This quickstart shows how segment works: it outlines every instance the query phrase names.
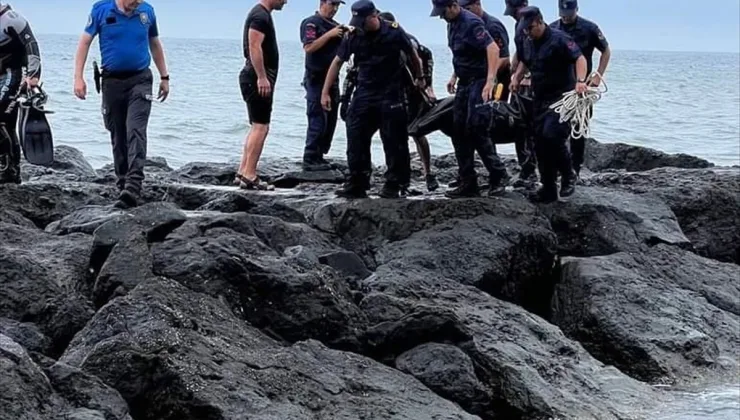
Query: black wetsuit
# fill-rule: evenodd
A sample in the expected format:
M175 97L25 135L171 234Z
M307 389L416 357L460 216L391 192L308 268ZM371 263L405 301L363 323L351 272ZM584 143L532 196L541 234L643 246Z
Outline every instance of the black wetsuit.
M41 77L41 65L38 44L29 24L24 17L12 9L10 5L3 5L0 9L0 182L20 182L20 156L21 152L17 134L18 105L15 100L24 77L24 68L26 77Z

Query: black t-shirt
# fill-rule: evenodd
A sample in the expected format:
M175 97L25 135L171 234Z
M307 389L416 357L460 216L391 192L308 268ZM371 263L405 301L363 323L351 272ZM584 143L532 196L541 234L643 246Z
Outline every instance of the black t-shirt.
M245 65L250 70L250 74L256 78L256 73L253 68L250 58L249 47L249 33L250 29L254 29L264 34L264 38L261 46L262 48L264 66L268 78L274 83L277 78L279 63L279 53L274 25L271 14L260 4L256 4L252 9L248 15L245 23L243 37L243 51L246 62Z

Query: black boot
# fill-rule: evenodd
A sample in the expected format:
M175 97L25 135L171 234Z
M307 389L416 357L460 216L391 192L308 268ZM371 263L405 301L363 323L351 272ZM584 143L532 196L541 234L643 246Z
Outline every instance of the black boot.
M561 182L560 197L568 197L573 195L575 191L575 187L577 180L577 176L575 173L571 173L571 174L567 176L563 176Z
M345 183L342 188L335 193L339 197L350 199L358 199L367 198L367 194L366 189L361 186L351 183Z
M556 186L543 186L529 196L530 200L536 203L541 203L545 204L555 202L558 200L558 194Z
M439 187L439 183L435 175L430 173L430 174L426 175L426 179L427 190L431 192L437 190Z
M383 186L379 193L380 198L393 199L401 198L400 197L401 188L397 184L389 182L386 182Z
M449 191L445 192L445 197L452 199L467 198L480 197L479 188L477 182L477 178L465 181L459 183L457 187Z
M504 175L500 176L491 177L489 181L489 188L488 195L489 197L500 196L504 194L507 186L511 179L511 178L506 171Z

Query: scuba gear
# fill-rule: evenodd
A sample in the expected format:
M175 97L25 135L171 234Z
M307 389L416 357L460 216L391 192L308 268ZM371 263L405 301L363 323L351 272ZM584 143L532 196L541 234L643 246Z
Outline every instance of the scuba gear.
M16 100L19 104L19 138L22 150L25 157L28 162L35 165L47 166L51 166L54 160L54 148L52 131L45 114L50 114L54 112L45 110L44 107L48 99L47 95L40 86L32 88L26 87L21 93Z
M101 72L98 66L97 61L93 61L93 73L96 92L99 93L101 92Z

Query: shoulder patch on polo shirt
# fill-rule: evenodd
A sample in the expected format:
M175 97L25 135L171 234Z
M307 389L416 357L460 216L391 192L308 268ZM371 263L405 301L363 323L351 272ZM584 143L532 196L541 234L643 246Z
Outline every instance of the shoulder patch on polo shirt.
M399 26L398 22L394 21L393 23L392 21L390 26L393 28L398 28Z
M146 25L149 24L149 17L147 13L145 12L143 12L139 14L140 19L142 24Z
M89 14L86 26L87 28L91 27L93 23L93 19L92 14Z

